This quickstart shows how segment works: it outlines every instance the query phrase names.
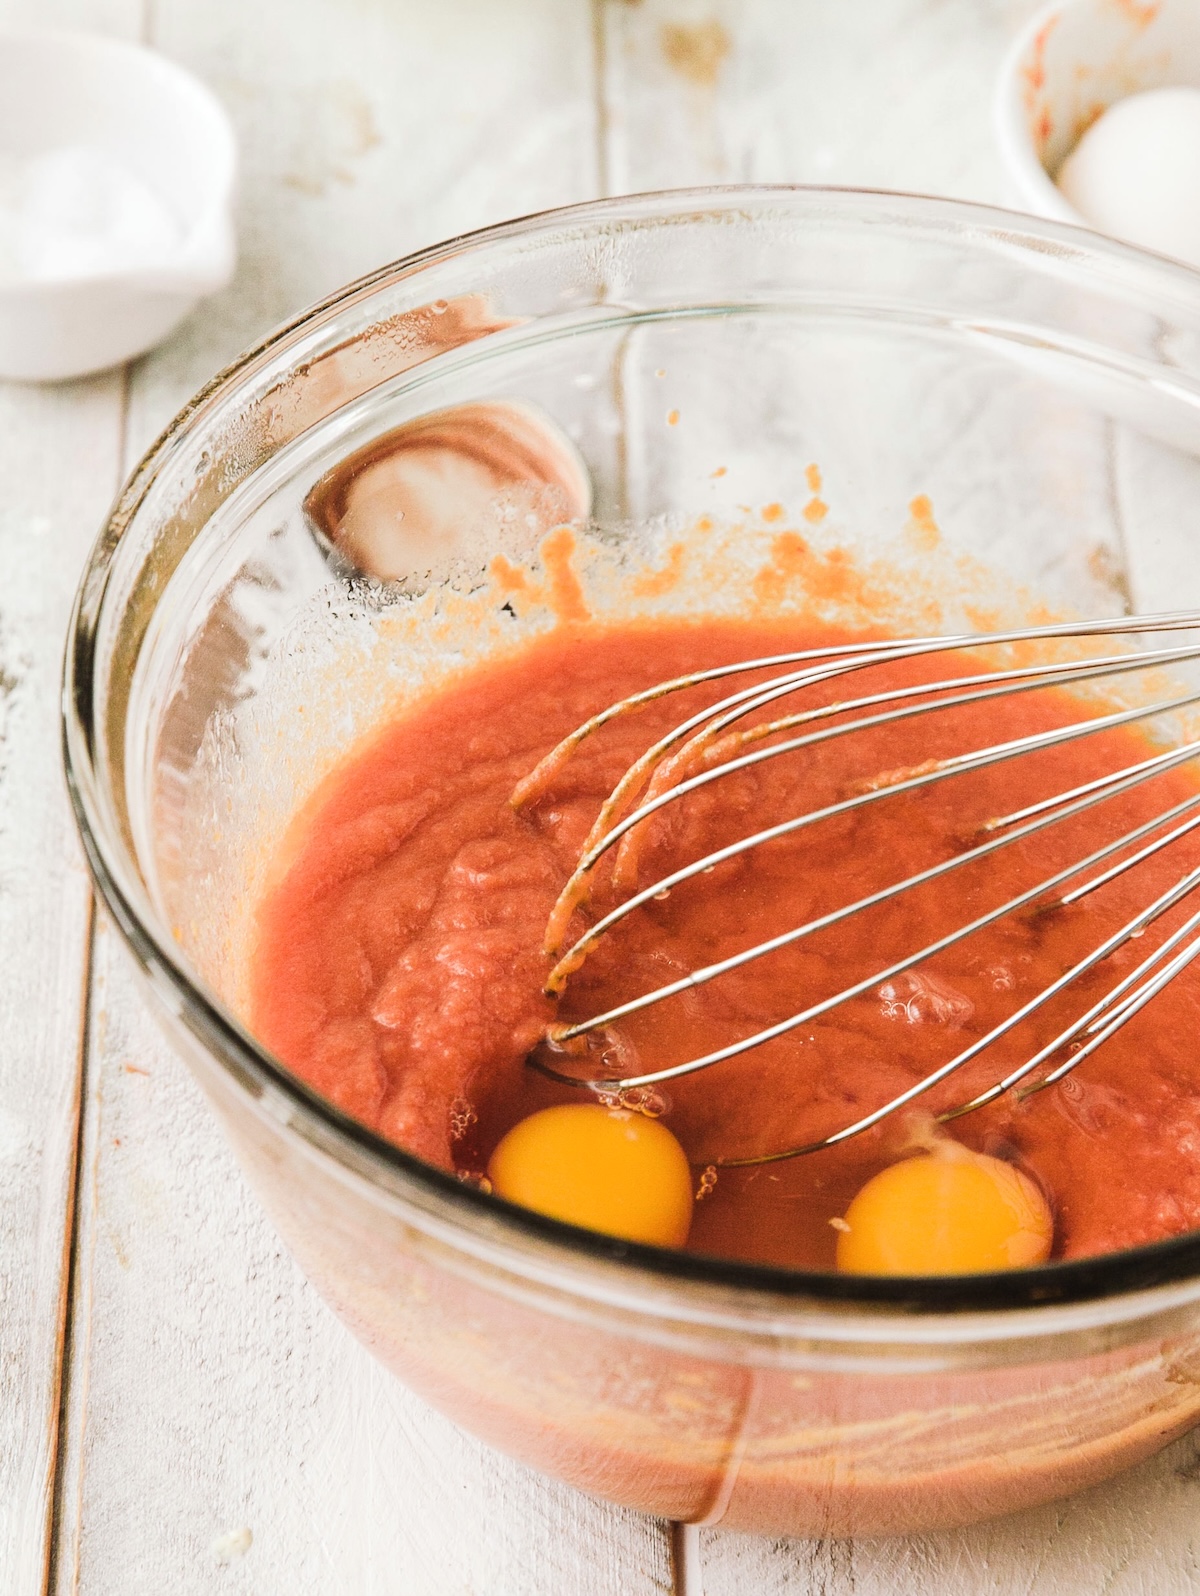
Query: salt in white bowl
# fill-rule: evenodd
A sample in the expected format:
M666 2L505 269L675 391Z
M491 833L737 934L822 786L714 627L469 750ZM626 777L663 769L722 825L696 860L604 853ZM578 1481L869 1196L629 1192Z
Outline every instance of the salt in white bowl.
M51 380L80 376L125 362L159 343L203 297L224 287L233 275L236 252L232 210L237 146L229 119L214 95L197 79L162 56L138 46L84 34L0 30L0 155L24 162L53 151L81 147L98 151L140 179L173 215L178 225L178 247L153 262L44 280L8 273L0 277L0 378Z

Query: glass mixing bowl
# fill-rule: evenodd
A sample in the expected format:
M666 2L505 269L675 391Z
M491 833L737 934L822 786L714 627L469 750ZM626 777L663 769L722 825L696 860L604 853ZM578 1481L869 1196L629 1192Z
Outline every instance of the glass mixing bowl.
M890 1533L965 1523L1081 1488L1153 1452L1200 1417L1200 1236L1036 1270L950 1279L854 1279L749 1266L621 1243L518 1210L417 1160L340 1114L261 1048L246 1025L245 972L255 904L288 819L348 745L407 691L553 617L535 607L517 618L487 582L493 556L532 568L555 504L510 492L451 537L410 543L406 567L385 584L350 575L313 530L303 504L338 462L397 426L462 405L515 400L552 421L591 479L590 547L633 567L732 526L726 549L770 551L782 525L894 573L897 597L920 591L927 620L964 612L956 580L993 581L1006 614L1043 605L1118 614L1191 533L1200 467L1200 278L1168 263L1047 222L942 201L830 190L728 189L622 199L520 221L427 251L357 283L273 335L202 391L149 452L122 495L84 574L66 657L65 733L68 780L92 871L169 1033L189 1061L262 1200L317 1289L378 1358L437 1406L490 1442L579 1487L656 1514L776 1534ZM942 534L931 553L926 511L913 538L909 504L928 494ZM819 464L828 514L804 522ZM725 584L709 569L707 589L678 603L720 602Z

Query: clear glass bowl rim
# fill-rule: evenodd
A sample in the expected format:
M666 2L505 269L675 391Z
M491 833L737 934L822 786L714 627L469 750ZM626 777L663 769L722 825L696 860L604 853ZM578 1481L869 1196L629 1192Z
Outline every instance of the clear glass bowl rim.
M1185 1285L1200 1280L1200 1230L1142 1247L1029 1269L963 1276L859 1277L779 1268L628 1243L575 1227L508 1203L414 1157L337 1110L262 1048L189 970L180 950L137 888L139 869L119 831L96 759L95 643L108 577L119 544L157 472L179 439L202 427L210 407L248 382L261 365L365 295L495 244L613 224L643 226L697 213L833 205L875 227L900 223L965 240L982 235L1027 252L1032 266L1048 253L1087 262L1101 279L1139 278L1200 314L1200 275L1182 265L1069 225L970 202L891 191L796 185L729 185L633 194L544 211L451 238L359 278L275 329L210 380L173 419L132 472L88 556L69 623L63 674L62 747L68 793L96 889L138 965L204 1051L255 1098L267 1092L288 1103L291 1129L384 1192L410 1198L465 1235L512 1241L514 1267L531 1246L559 1254L567 1278L594 1264L617 1264L656 1296L713 1288L732 1309L740 1300L754 1320L765 1305L868 1314L875 1323L927 1316L995 1313L1028 1331L1028 1310L1107 1303L1120 1319L1193 1293Z

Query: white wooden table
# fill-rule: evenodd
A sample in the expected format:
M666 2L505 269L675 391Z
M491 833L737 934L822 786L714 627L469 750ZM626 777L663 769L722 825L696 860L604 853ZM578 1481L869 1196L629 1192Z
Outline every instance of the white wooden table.
M1200 1454L1188 1439L1124 1480L1071 1501L967 1532L889 1543L764 1543L722 1533L683 1531L597 1504L486 1451L379 1371L309 1290L256 1207L196 1092L140 1007L113 934L93 914L58 775L58 678L63 631L80 564L118 483L165 420L212 371L273 323L372 266L465 228L607 192L731 180L843 182L999 198L988 118L989 87L1005 40L1031 8L1020 0L0 0L0 20L78 25L149 42L205 77L231 110L243 141L242 264L235 286L196 315L169 345L126 372L54 389L0 388L0 1452L0 1596L205 1596L223 1592L278 1596L641 1596L673 1590L710 1596L1078 1593L1155 1596L1200 1589ZM1188 567L1160 562L1137 577L1141 603L1177 592Z

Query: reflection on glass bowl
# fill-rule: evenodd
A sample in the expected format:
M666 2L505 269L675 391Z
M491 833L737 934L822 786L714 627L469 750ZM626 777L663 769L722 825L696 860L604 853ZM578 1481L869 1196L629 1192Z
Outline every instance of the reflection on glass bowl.
M812 502L811 463L825 474L812 546L886 566L907 542L925 585L894 585L938 614L962 613L967 588L995 572L1007 607L1038 603L1098 616L1123 610L1128 584L1113 457L1182 484L1196 468L1200 308L1189 273L1061 228L948 202L830 191L729 189L620 200L514 223L388 268L312 312L230 370L178 420L134 474L84 573L67 657L65 733L69 782L92 870L169 1032L195 1072L263 1202L316 1287L379 1359L469 1429L552 1474L638 1509L776 1534L892 1533L967 1522L1073 1491L1151 1453L1200 1417L1200 1237L1037 1270L934 1280L810 1274L682 1255L596 1236L514 1208L387 1144L314 1094L257 1044L245 1023L255 907L291 818L358 735L441 673L554 623L550 607L480 612L477 598L496 562L533 569L547 519L501 490L471 522L405 550L375 579L332 566L312 524L337 545L339 469L468 407L550 420L556 517L589 518L587 536L619 572L660 562L671 543L739 527L729 558L755 561L778 528L761 507ZM938 508L945 582L931 571L909 506L923 494ZM680 601L718 608L737 590L727 561ZM1185 533L1187 496L1159 494L1156 526Z

